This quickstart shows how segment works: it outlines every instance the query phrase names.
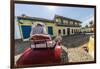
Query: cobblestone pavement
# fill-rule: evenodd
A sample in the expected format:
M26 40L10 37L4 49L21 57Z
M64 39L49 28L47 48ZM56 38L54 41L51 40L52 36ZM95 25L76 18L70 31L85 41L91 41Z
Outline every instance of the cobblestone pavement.
M28 41L23 42L22 40L16 40L15 43L15 55L18 55L25 51L29 46L30 48L30 42Z
M63 36L62 39L63 37L62 43L65 47L70 48L78 47L84 45L82 44L86 44L89 40L89 35L73 35L71 36Z
M68 36L70 37L66 36L68 37L64 36L63 39L63 43L62 41L63 45L62 48L64 49L67 54L68 52L67 58L69 60L64 62L81 62L90 61L94 61L93 57L90 56L83 48L83 46L87 46L89 39L90 36L88 35L77 35L75 36Z
M78 48L72 48L68 49L68 54L69 62L79 62L92 61L94 60L88 53L81 48L80 47Z

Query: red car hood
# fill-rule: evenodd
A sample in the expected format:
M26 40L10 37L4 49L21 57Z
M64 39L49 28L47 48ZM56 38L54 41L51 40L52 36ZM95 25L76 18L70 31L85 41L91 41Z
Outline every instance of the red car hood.
M26 50L25 51L19 59L16 64L18 66L28 65L41 64L50 64L57 63L61 63L61 57L60 59L61 55L61 46L56 46L55 48L51 48L39 49L33 49L29 48Z

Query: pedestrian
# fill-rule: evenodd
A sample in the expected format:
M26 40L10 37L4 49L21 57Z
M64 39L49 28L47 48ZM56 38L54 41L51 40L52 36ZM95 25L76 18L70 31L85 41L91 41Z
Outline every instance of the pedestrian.
M60 34L59 32L55 39L55 42L60 45L62 42L61 32Z

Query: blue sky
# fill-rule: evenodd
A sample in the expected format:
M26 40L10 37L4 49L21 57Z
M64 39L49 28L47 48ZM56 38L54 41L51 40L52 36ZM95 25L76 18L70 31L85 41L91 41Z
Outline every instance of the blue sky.
M44 18L52 20L53 19L55 14L60 15L65 17L69 17L70 18L79 20L83 22L82 26L83 25L85 25L89 22L87 21L90 20L94 15L94 8L87 8L73 7L67 7L55 6L51 6L51 8L48 4L48 6L42 5L36 5L22 4L15 4L15 16L21 16L23 14L28 15L26 16L37 17Z

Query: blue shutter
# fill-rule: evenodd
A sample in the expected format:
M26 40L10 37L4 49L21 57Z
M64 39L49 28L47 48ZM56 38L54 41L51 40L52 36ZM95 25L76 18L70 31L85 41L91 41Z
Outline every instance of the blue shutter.
M30 37L31 27L32 26L25 26L27 25L23 26L23 24L21 27L22 31L23 39L26 39Z
M53 35L53 28L52 27L48 27L48 34Z

